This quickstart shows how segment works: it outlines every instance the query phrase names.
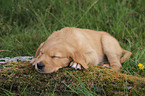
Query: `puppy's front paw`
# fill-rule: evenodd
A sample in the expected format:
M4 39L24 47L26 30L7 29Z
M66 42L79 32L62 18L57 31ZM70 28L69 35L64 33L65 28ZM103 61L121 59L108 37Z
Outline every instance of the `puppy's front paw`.
M34 57L30 62L30 65L31 63L33 67L35 64L34 65L35 59Z
M71 62L70 65L71 67L76 69L77 71L77 69L81 70L82 68L83 67L79 64L75 62Z
M110 65L108 64L103 64L103 67L108 68L110 69Z

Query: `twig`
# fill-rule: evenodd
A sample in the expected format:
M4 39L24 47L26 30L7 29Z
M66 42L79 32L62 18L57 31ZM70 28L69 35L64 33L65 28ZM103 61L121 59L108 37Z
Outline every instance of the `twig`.
M9 50L0 50L0 52L7 51Z

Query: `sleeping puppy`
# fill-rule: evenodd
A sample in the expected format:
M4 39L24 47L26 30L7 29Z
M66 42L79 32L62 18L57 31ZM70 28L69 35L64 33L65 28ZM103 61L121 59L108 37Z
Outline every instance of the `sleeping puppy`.
M56 71L60 68L68 66L69 64L73 67L75 67L79 69L83 68L82 67L86 69L89 67L87 66L97 66L99 65L106 66L109 68L110 68L115 71L119 71L119 70L121 67L121 62L122 64L125 60L129 59L132 53L128 51L121 48L118 41L113 37L109 34L105 32L101 31L95 31L87 29L82 29L70 27L66 27L62 29L54 32L49 36L47 40L40 45L36 52L35 57L31 62L35 67L36 70L41 73L51 73ZM106 55L107 58L109 63L108 64L104 64L104 59ZM123 54L123 58L122 56Z

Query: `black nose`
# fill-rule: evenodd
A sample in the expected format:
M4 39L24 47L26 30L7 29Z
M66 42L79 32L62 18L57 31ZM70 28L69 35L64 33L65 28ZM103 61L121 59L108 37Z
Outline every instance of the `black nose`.
M40 63L37 63L37 67L38 69L42 69L46 66L41 62L38 62Z

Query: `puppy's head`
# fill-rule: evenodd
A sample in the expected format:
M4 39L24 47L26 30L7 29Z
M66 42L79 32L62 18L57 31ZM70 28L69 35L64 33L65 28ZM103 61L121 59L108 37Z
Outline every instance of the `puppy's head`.
M63 67L68 66L69 62L72 60L69 56L69 52L70 53L66 44L64 43L60 43L62 44L58 43L58 44L55 42L57 44L51 43L50 44L45 42L46 43L42 43L37 50L35 55L35 59L31 62L35 65L35 68L38 72L43 73L51 73L57 71L58 69Z
M72 34L71 38L69 37L73 32L71 33L59 32L55 32L50 36L49 36L47 40L41 44L37 50L35 55L35 59L34 59L30 62L33 63L34 66L35 64L35 68L38 72L43 73L51 73L56 71L60 68L68 66L69 63L73 60L73 61L78 63L84 67L86 69L88 68L86 59L84 55L83 56L84 52L83 53L82 49L78 43L79 40L74 38L73 35Z

